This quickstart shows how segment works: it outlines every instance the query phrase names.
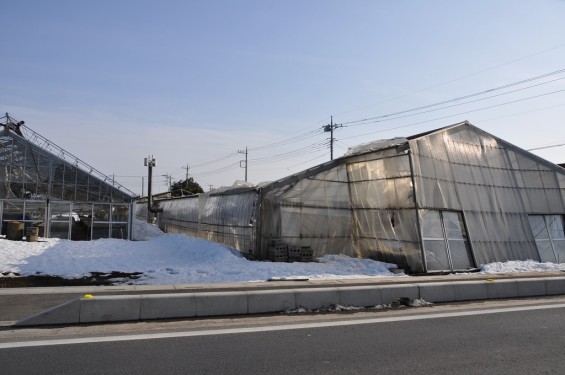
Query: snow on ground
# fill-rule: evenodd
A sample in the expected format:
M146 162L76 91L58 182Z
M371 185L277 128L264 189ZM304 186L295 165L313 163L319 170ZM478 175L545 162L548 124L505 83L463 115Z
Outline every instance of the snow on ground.
M525 261L517 261L497 262L488 264L482 266L480 272L486 274L508 273L531 272L560 271L565 271L565 263L561 263L557 264L553 263L542 263L531 260Z
M149 239L145 241L127 241L115 239L103 239L92 241L73 241L54 239L43 239L39 242L11 241L0 238L0 273L8 274L32 275L37 274L61 276L67 278L78 278L93 272L108 273L115 271L130 273L143 272L142 278L128 281L136 284L207 283L264 281L274 278L298 278L323 279L356 278L396 276L388 270L396 266L367 259L356 259L340 255L325 256L312 263L279 263L250 261L241 256L237 251L209 241L173 234L164 234L155 227L141 222L136 222L134 226L134 239Z
M108 273L115 271L129 273L140 272L144 274L139 279L126 281L137 284L181 284L265 281L271 279L298 278L321 279L360 278L404 276L394 274L390 271L395 265L364 259L351 258L343 255L327 255L309 263L281 263L250 261L241 256L237 251L209 241L173 234L163 234L158 228L137 220L134 226L134 238L142 241L127 241L115 239L103 239L92 241L73 241L54 239L43 239L39 242L11 241L0 238L0 276L25 275L39 274L75 278L81 277L93 272ZM481 272L489 274L500 273L565 270L565 264L540 263L532 261L512 261L503 263L495 263L482 266Z

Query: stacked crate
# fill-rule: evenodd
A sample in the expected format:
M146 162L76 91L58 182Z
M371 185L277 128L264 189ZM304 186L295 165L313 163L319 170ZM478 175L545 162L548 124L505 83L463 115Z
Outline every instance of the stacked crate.
M313 249L309 246L302 246L300 252L301 263L302 262L312 262L313 260Z
M278 241L272 241L268 249L268 260L275 262L288 262L288 246L286 243Z
M268 252L268 260L275 262L313 262L313 249L309 246L299 246L289 245L279 240L273 240L269 243Z
M288 246L288 261L291 262L300 262L301 260L301 247L299 246Z

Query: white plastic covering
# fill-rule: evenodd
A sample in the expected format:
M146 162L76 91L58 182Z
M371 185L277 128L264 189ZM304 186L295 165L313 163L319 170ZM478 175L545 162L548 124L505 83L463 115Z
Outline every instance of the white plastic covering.
M250 187L237 188L231 187L218 190L210 193L181 198L158 201L159 207L164 211L158 214L158 226L167 233L181 233L187 235L225 244L247 254L253 254L255 250L254 233L255 220L254 216L258 195L257 191ZM147 215L147 203L139 203L137 207L137 217L145 219Z
M563 227L565 211L565 170L497 138L467 123L462 123L417 136L376 142L352 149L343 157L278 181L258 187L242 186L192 197L161 202L160 226L168 232L180 232L223 243L261 259L267 258L270 245L283 242L291 246L312 247L315 257L327 254L343 254L395 263L412 272L468 270L493 261L565 259L565 241ZM553 237L543 237L544 230Z

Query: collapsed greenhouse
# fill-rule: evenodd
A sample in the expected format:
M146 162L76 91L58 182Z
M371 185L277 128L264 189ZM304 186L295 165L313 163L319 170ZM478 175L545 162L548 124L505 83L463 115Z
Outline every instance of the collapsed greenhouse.
M254 259L271 259L279 243L290 249L312 249L314 257L329 254L342 254L393 263L411 273L426 273L470 270L490 262L528 259L562 263L565 259L564 217L565 213L565 170L560 167L465 122L409 137L375 142L351 149L342 157L277 181L256 186L234 186L195 196L159 201L161 211L156 216L158 225L168 233L181 233L225 244ZM139 204L137 214L141 219L147 216L147 206Z
M17 223L21 226L23 232L30 227L39 228L39 236L76 240L86 240L102 238L115 238L130 239L130 234L133 193L103 174L24 125L24 121L18 121L6 114L0 121L0 210L1 234L6 235L10 224Z

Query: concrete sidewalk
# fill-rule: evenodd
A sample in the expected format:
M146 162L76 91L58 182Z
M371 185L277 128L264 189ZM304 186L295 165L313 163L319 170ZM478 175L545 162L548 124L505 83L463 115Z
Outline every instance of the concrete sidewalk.
M24 288L0 289L0 319L4 325L15 324L20 326L89 323L212 316L272 313L303 307L314 310L333 305L368 306L387 305L399 300L408 301L420 299L433 303L492 299L529 297L565 294L565 272L537 272L532 273L486 275L479 274L403 277L388 277L364 279L313 280L303 281L277 281L250 283L171 285ZM87 293L93 298L83 298Z

